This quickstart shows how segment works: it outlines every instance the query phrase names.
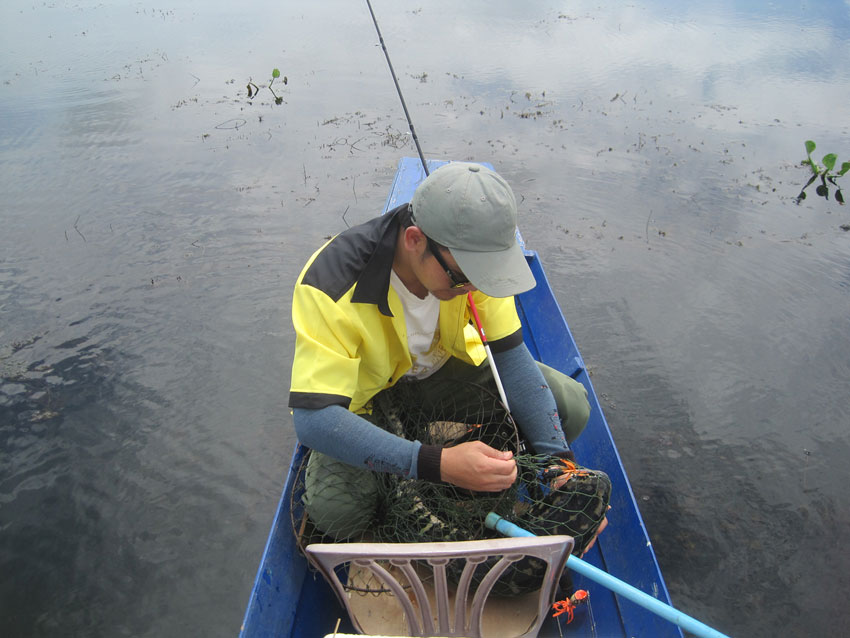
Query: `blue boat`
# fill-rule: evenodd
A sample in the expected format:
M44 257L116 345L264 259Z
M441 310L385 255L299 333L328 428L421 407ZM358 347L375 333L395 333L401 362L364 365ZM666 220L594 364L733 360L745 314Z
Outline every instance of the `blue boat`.
M546 277L536 252L525 249L526 257L538 283L533 289L518 296L516 302L527 346L536 359L573 377L587 387L591 414L587 427L573 447L581 465L606 471L613 483L608 526L584 560L669 606L670 599L646 529L620 458L583 361ZM340 620L339 631L354 633L346 614L329 585L309 564L298 548L293 530L293 517L298 517L298 495L291 495L306 449L299 444L295 449L283 492L249 600L240 633L243 638L277 637L284 638L315 638L334 633ZM548 619L539 633L543 636L682 638L682 631L678 626L586 577L573 573L574 587L589 591L589 603L578 608L572 623L558 625L559 619ZM426 176L419 158L402 158L384 212L410 200L416 187ZM447 162L431 160L429 172Z

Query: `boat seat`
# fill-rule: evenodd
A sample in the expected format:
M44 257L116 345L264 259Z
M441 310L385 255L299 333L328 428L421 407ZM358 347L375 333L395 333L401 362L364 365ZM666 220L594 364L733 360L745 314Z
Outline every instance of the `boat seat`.
M568 536L547 536L450 542L414 543L358 543L312 544L306 547L307 556L331 585L345 608L356 630L366 635L384 635L391 633L380 627L369 632L367 621L378 613L355 603L354 598L373 599L376 595L360 596L340 580L353 570L365 570L379 582L384 595L379 597L391 600L391 615L399 622L407 621L407 636L482 637L484 611L504 609L511 598L492 599L493 604L486 606L493 586L510 565L526 557L532 557L544 561L547 566L540 590L530 595L531 618L525 617L519 630L511 630L511 636L533 637L537 635L551 608L559 579L573 546L573 538ZM451 586L447 577L447 566L451 561L464 561L462 571L457 564L453 572L460 574L455 587ZM473 575L477 567L489 559L489 571Z

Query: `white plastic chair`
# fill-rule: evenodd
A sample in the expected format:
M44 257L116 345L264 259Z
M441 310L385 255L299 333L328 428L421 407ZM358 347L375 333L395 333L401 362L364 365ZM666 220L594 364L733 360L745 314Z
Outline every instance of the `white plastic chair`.
M323 574L345 607L356 630L365 633L350 602L350 595L337 572L338 567L345 564L368 570L382 582L384 587L391 592L396 603L406 619L410 636L481 637L484 608L494 584L511 564L525 557L535 557L545 562L547 567L537 598L536 617L524 633L518 634L525 638L536 637L552 605L558 581L573 546L573 538L568 536L546 536L542 537L508 538L474 541L431 543L360 543L312 544L306 547L307 555ZM446 573L446 565L453 559L465 560L452 605ZM470 609L468 601L476 567L491 557L500 557L485 575L475 590ZM425 571L425 580L433 582L433 596L436 609L436 627L434 621L434 610L419 571ZM395 575L378 562L386 563L407 582L409 592Z

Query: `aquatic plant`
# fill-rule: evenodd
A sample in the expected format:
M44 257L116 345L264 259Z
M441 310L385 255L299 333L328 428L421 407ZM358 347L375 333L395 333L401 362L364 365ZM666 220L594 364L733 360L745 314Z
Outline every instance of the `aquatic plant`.
M272 93L275 99L275 104L279 105L283 102L283 98L277 95L272 87L274 80L280 78L280 72L278 68L274 68L272 72L272 77L269 83L268 88ZM285 75L282 80L284 85L288 84L288 79Z
M850 161L843 162L840 169L835 173L835 166L837 162L837 154L829 153L822 158L822 165L818 164L812 157L812 153L816 148L815 142L807 139L805 146L808 158L802 161L802 165L808 165L813 173L811 177L797 197L797 204L806 198L806 189L818 179L822 182L816 188L816 194L829 200L829 188L828 183L837 188L834 197L842 206L844 203L843 194L836 181L850 170Z
M274 68L272 72L272 76L269 82L266 86L274 97L275 104L279 105L283 103L283 98L277 95L272 86L275 80L280 78L281 74L279 68ZM247 85L248 94L248 98L251 99L259 95L260 89L253 81L249 81ZM288 84L288 78L284 75L282 81L284 85Z

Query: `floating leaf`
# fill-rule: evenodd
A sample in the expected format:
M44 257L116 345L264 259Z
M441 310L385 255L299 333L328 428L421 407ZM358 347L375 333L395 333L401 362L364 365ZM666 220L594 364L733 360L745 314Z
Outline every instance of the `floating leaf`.
M836 201L837 201L842 205L844 204L844 200L843 195L841 190L840 189L836 192L835 197Z
M280 73L279 69L275 68L272 72L272 77L276 79L280 77Z
M838 173L839 177L850 171L850 161L847 162L843 162L842 165L841 169Z
M805 145L808 159L801 162L809 165L814 175L819 175L819 168L812 158L811 153L815 150L816 146L814 142L810 140L806 140Z
M834 167L837 160L836 154L832 153L826 155L821 159L827 171L832 171Z
M818 195L823 197L828 198L828 188L824 185L822 184L817 186L816 191Z

